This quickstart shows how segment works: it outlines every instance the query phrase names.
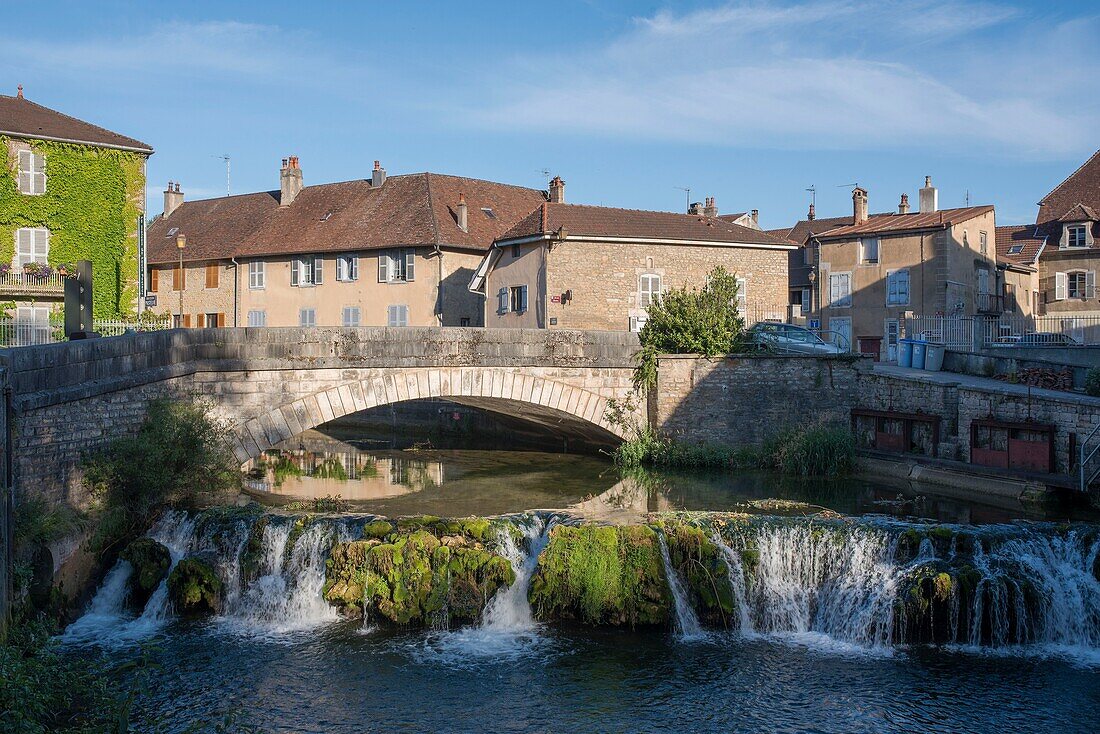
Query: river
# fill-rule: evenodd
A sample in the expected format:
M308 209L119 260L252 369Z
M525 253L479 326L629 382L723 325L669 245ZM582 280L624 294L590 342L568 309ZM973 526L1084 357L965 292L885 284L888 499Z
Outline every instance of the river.
M154 666L134 708L140 730L185 731L197 722L233 721L262 731L303 732L817 731L822 732L1093 732L1100 729L1100 583L1095 576L1100 548L1096 527L1027 520L1025 508L977 505L942 495L936 488L861 480L806 483L781 480L769 474L670 474L624 479L600 458L510 452L366 451L319 441L288 448L251 472L251 494L274 507L305 498L338 494L351 503L350 513L313 524L290 546L290 521L277 513L265 529L262 574L248 583L237 581L246 531L196 530L195 517L173 512L150 532L178 557L197 550L213 554L230 586L222 612L207 621L179 621L157 593L140 612L124 606L125 563L110 572L89 610L62 638L74 655L98 648L121 660L145 655ZM691 628L678 605L675 627L640 631L558 627L534 622L524 590L555 514L528 513L516 518L528 540L503 552L516 570L516 584L496 593L478 625L427 630L396 629L339 617L321 598L328 548L339 539L355 537L368 514L495 514L570 507L588 516L632 520L648 512L690 509L753 511L761 520L749 531L758 560L753 585L737 587L740 615L720 629ZM963 542L972 542L984 592L968 607L938 621L945 644L901 644L891 620L900 576L915 563L948 563ZM908 529L928 527L927 521L950 524L950 543L923 543L912 559L897 549ZM730 569L740 569L743 548L730 540ZM804 514L831 518L835 512L857 519L805 521ZM1027 609L1012 589L1028 588Z

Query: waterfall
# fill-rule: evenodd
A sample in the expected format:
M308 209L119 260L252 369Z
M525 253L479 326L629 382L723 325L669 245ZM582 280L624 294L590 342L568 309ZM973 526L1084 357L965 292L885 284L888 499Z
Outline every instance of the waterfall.
M740 554L736 552L722 540L717 533L711 537L727 565L729 579L735 604L739 631L744 635L751 635L754 631L752 620L749 610L746 583L746 575Z
M522 527L527 549L519 546L509 531L502 529L499 536L500 552L510 562L515 573L515 581L507 588L497 592L484 610L481 625L482 630L497 632L525 632L533 630L536 625L527 596L530 579L534 572L539 555L546 544L548 528L542 519L536 516Z
M697 616L688 599L678 572L672 565L670 558L666 540L663 533L658 533L658 538L661 555L668 584L674 603L674 615L677 633L681 640L689 640L698 639L704 636Z

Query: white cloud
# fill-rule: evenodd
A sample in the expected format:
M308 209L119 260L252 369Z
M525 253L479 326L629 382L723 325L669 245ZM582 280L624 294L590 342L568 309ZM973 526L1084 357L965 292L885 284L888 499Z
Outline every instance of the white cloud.
M918 145L960 150L989 148L1036 156L1073 154L1094 147L1095 118L1100 106L1092 97L1081 103L1070 85L1040 84L1036 72L1006 75L996 68L1042 69L1045 75L1072 79L1095 68L1100 56L1094 45L1084 45L1076 60L1035 42L1034 26L1013 7L942 0L872 3L853 0L809 0L800 3L740 2L679 15L666 11L640 20L605 48L587 52L565 48L529 82L501 88L488 107L469 113L473 124L544 131L799 149L896 147ZM1096 19L1080 19L1065 25L1075 34L1099 30Z

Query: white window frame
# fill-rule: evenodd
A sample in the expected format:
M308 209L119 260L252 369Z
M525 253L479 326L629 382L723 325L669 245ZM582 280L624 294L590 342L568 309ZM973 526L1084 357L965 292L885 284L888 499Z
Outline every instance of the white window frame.
M747 278L743 277L736 277L735 280L737 287L736 303L738 315L744 317L747 310Z
M639 276L638 308L647 308L655 302L659 301L662 291L662 275L654 273L644 273Z
M46 193L47 180L45 170L45 155L31 150L21 150L18 154L18 185L20 193L27 195L41 195Z
M908 268L903 268L887 271L886 288L886 306L906 306L910 304L911 298L911 277ZM904 300L902 300L902 290L900 285L903 281L905 285L904 290Z
M881 245L879 237L868 237L859 239L859 261L861 265L878 265L880 262L880 249ZM868 250L870 249L873 244L873 260L868 255Z
M358 255L341 255L337 257L337 280L341 282L353 282L357 280L359 276L358 261Z
M294 258L291 262L291 285L295 287L314 287L323 283L323 258L319 256L302 256Z
M342 310L342 325L345 327L359 327L361 324L361 310L359 306L345 306Z
M852 305L852 273L846 271L842 272L829 272L829 306L832 308L850 308ZM846 292L842 295L838 297L839 289L837 285L842 278L846 284Z
M408 306L403 304L396 304L387 306L387 327L399 328L408 326Z
M299 311L299 327L311 328L317 326L316 312L316 308L301 308Z
M980 250L981 254L986 255L988 254L988 233L985 231L979 231L980 246Z
M380 252L378 256L378 281L382 283L407 283L415 280L415 248L405 248L397 250Z
M14 269L21 269L24 265L34 262L46 264L48 260L50 241L50 231L46 228L21 228L16 230L15 239L15 250L12 262Z
M266 310L249 310L247 317L247 325L250 327L266 327L267 324L266 319Z
M1066 225L1066 249L1079 249L1088 247L1087 238L1087 227L1083 224ZM1074 233L1079 233L1081 237L1076 237Z
M266 289L266 263L263 261L250 261L248 267L249 289L254 290Z
M1069 300L1087 300L1095 298L1095 271L1075 270L1065 272L1065 286L1064 299ZM1076 280L1080 283L1077 287L1073 286Z

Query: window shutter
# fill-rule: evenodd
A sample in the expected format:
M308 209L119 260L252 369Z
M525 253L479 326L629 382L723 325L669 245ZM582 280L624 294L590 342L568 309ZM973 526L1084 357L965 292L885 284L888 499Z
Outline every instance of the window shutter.
M19 160L18 186L21 193L28 194L32 193L32 162L31 164L32 155L30 151L19 151Z
M45 164L45 156L42 154L32 154L31 158L32 164L31 175L32 177L31 184L33 192L37 194L41 194L45 193L46 187Z
M406 275L405 280L410 282L414 280L415 250L410 249L405 252Z
M337 270L336 277L338 281L346 281L350 279L349 270L350 272L349 262L349 258L342 256L338 256L336 260Z
M388 282L388 273L389 255L383 252L378 254L378 282Z
M1096 296L1096 271L1091 270L1086 272L1086 276L1085 299L1094 299Z
M225 327L225 315L222 311L217 314L217 327Z
M322 284L323 274L323 259L319 256L313 257L313 265L312 282L317 285Z
M299 260L296 258L291 261L291 286L300 286L300 267Z
M159 269L155 268L150 268L149 275L149 285L148 290L154 292L159 291Z
M910 302L910 275L908 270L899 271L899 295L900 303L907 304Z
M498 314L506 314L509 310L509 296L507 287L501 287L498 292Z
M351 256L349 260L350 268L350 276L349 276L351 280L358 280L358 256Z
M520 291L520 297L519 310L522 314L527 311L528 295L528 288L526 285L522 285Z
M184 314L182 318L183 326L185 328L191 328L191 314Z
M1063 272L1057 272L1055 275L1055 300L1063 300L1066 298L1067 288L1067 275Z

